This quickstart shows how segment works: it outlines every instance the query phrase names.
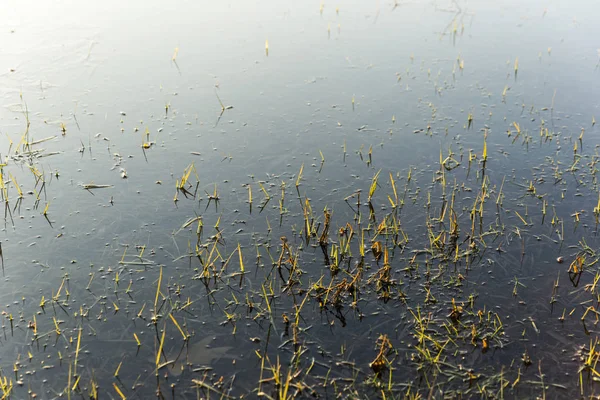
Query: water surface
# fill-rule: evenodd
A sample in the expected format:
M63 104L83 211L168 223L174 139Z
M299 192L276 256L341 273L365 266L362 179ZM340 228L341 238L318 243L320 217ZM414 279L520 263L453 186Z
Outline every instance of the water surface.
M436 397L587 397L598 391L594 381L597 286L597 136L599 56L594 2L526 2L310 2L104 2L93 4L65 1L47 7L9 1L2 16L0 143L5 202L2 247L4 278L0 294L4 332L0 357L8 391L16 398L87 395L140 397L269 396L336 395L359 398L419 394ZM329 233L319 245L325 223L324 208L332 214ZM378 172L377 188L368 206L369 188ZM339 255L351 231L355 232L345 254ZM377 260L376 242L389 254ZM178 189L188 167L187 184ZM452 218L459 226L452 238ZM307 236L307 219L315 232ZM109 186L86 190L85 185Z

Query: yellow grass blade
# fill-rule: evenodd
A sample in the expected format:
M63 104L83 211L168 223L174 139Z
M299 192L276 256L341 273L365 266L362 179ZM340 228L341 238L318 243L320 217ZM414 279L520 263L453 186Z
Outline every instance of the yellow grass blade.
M169 314L170 317L173 322L180 332L185 342L186 339L187 341L187 337L186 335L182 329L179 324L173 316L172 314Z
M304 165L305 164L302 164L296 180L296 187L298 187L300 183L300 179L301 181Z
M241 248L240 244L238 242L238 247L237 249L239 256L240 270L243 274L245 270L243 260Z
M160 270L159 277L157 285L157 287L154 304L154 313L157 313L157 307L160 290L162 279L163 269L161 265Z
M165 328L163 331L161 339L159 346L158 352L157 353L155 363L157 368L159 365L161 356L164 343L165 339L166 329L166 325Z
M122 400L125 400L126 398L126 397L117 385L117 384L113 382L113 386L116 392L118 393Z

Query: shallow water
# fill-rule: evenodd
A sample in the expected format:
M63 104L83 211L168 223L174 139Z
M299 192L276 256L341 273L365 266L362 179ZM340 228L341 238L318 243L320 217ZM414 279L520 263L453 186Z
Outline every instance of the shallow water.
M104 2L92 5L65 1L46 8L11 1L2 17L0 140L6 203L1 237L4 275L0 297L4 329L0 359L15 398L25 398L29 389L43 399L89 392L96 383L101 397L123 395L143 398L154 395L194 398L209 391L235 396L278 395L269 367L281 362L284 373L296 371L292 395L335 394L360 398L416 393L426 396L568 397L593 395L598 389L585 369L580 385L581 349L587 354L597 337L594 310L581 322L586 309L597 305L596 270L598 188L596 183L599 52L593 2L503 2L494 5L465 2L262 2L258 3ZM159 363L183 346L188 333L190 346L210 336L214 349L233 348L225 357L209 357L211 372L187 370L181 375L154 366L161 341L166 352ZM477 254L447 262L425 252L451 225L444 207L454 193L461 252L473 241ZM364 228L366 249L379 239L389 252L393 295L383 302L376 278L383 264L368 250L360 263L360 231ZM324 226L323 208L333 212L325 258L316 236L306 241L305 211L308 198L318 230ZM339 275L331 274L332 249L345 239L336 232L348 223L353 227L352 258L343 261ZM369 365L379 353L375 344L380 334L387 334L395 351L387 355L392 370L377 378ZM345 292L337 306L318 292L352 280L360 269L360 300ZM418 334L417 313L430 316L428 348L443 364L423 363ZM301 270L295 282L276 266L283 248L280 237L285 236ZM409 242L394 246L393 235L373 235L383 220L394 215ZM584 272L569 282L569 265L582 254L581 244L589 245ZM480 227L469 218L484 186L486 191ZM366 202L372 178L381 170L370 214ZM448 317L453 299L466 310L455 323ZM191 164L189 196L176 187ZM395 209L390 173L405 204ZM447 171L439 163L449 155L461 164ZM206 260L210 260L211 280L198 279ZM202 217L203 235L196 236L197 222L185 224L197 215ZM31 142L53 136L57 137L25 148L21 139ZM353 195L360 190L360 222ZM481 331L473 342L469 334L472 325ZM246 270L241 271L237 249L241 250ZM85 191L84 184L110 185ZM33 157L21 157L29 150L42 150ZM489 349L482 351L483 337L490 338ZM29 165L42 173L37 180ZM488 160L482 162L484 141Z

